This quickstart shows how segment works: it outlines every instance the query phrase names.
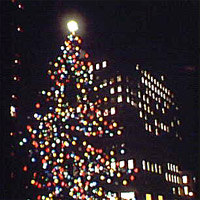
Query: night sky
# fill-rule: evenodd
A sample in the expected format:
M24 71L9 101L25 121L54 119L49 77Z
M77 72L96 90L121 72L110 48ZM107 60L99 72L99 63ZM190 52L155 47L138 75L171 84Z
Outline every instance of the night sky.
M22 72L25 76L29 77L27 82L29 89L36 93L47 80L46 72L48 68L48 62L55 59L60 51L59 49L68 33L67 29L65 29L66 21L71 18L76 19L79 23L80 30L78 33L83 39L83 47L90 55L91 60L95 62L106 60L110 63L112 68L120 71L131 72L137 63L143 67L151 70L155 73L160 73L165 75L170 87L175 93L181 109L181 115L184 141L188 148L179 150L188 153L186 159L190 161L186 164L188 168L197 170L197 166L194 162L197 157L198 139L197 130L198 132L198 86L197 82L198 76L199 54L199 43L198 39L199 35L198 29L199 9L198 1L103 1L58 1L24 1L26 18L21 17L20 22L24 28L25 43L28 48L26 52L27 67L27 71ZM2 20L5 19L13 14L8 7L3 8ZM8 76L6 71L3 76Z

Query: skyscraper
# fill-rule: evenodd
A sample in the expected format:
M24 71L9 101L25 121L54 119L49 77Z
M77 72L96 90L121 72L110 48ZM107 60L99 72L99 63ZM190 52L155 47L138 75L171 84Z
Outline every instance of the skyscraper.
M149 71L144 69L138 65L135 66L135 72L133 71L129 74L124 75L119 73L113 73L112 69L108 72L103 72L101 64L96 64L95 76L98 81L98 96L108 94L108 101L106 107L111 107L115 109L115 117L123 124L124 136L123 138L125 151L127 151L126 159L121 158L119 166L125 170L136 169L136 173L134 179L130 176L120 180L124 187L119 187L118 191L121 191L121 199L183 199L194 198L194 185L196 182L196 178L182 168L183 163L181 161L181 144L182 138L180 130L181 122L179 118L179 108L176 99L176 95L167 86L167 77L156 75ZM120 184L117 182L113 181L113 183ZM125 187L123 184L125 180ZM117 143L112 145L117 145Z

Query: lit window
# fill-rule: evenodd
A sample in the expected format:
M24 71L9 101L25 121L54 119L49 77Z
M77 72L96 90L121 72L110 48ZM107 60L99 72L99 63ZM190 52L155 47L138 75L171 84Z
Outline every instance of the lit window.
M178 194L181 195L181 189L182 188L178 187Z
M166 94L164 92L163 97L165 100L166 98Z
M154 164L152 162L151 167L151 172L154 172Z
M142 108L142 104L143 103L139 102L138 107L141 108Z
M135 192L121 192L121 200L136 200L135 196ZM119 198L114 198L117 199ZM111 199L110 198L110 200L111 200ZM113 198L113 200L114 200L114 199Z
M141 77L141 82L144 83L144 77Z
M131 105L135 107L137 107L137 105L132 99L131 101Z
M172 193L175 194L176 194L176 188L174 187L172 187Z
M187 184L188 182L188 177L189 176L186 175L182 176L182 180L184 184Z
M178 176L174 175L174 182L177 183L177 177Z
M103 61L102 64L103 69L104 68L107 67L107 61Z
M113 115L117 112L116 111L115 107L112 107L111 110L111 115Z
M145 95L143 95L143 101L146 101Z
M110 88L110 94L114 94L115 93L115 89L114 88Z
M156 104L156 109L159 110L159 104Z
M149 131L148 130L148 123L145 123L145 130Z
M117 87L117 92L122 92L122 86L121 85Z
M150 162L147 161L147 170L150 171Z
M149 132L152 132L152 126L150 124L148 128Z
M125 166L125 161L120 161L119 164L120 168L126 167Z
M184 186L184 194L187 195L189 194L188 187L189 186Z
M121 95L117 97L117 102L119 103L123 101L122 96L123 95Z
M152 195L153 194L146 194L146 200L153 200Z
M173 171L173 164L171 162L170 166L170 170Z
M126 92L129 93L130 91L128 85L126 88Z
M149 90L148 93L150 97L151 97L153 93L151 92L153 91Z
M178 174L179 171L178 166L176 166L176 171Z
M158 200L164 200L163 195L158 195Z
M173 165L173 171L176 172L176 167L177 166Z
M110 85L114 83L115 82L114 78L111 78L109 83Z
M131 97L127 96L127 103L130 103L130 98Z
M138 91L138 98L141 98L141 93L142 92Z
M166 171L165 176L165 180L168 181L169 180L168 177L168 173Z
M143 106L144 106L144 110L146 111L147 107L145 103Z
M174 184L175 180L174 182L174 177L175 176L171 175L171 180Z
M145 170L146 170L146 161L144 159L142 162L142 169Z
M143 114L142 111L139 111L139 117L142 118L143 118Z
M100 64L98 62L96 65L96 70L99 70L100 68Z
M162 169L161 165L158 166L159 174L162 174Z
M168 177L170 183L171 181L171 174L168 174Z
M131 89L131 95L134 95L133 89Z
M149 105L147 108L147 112L150 113L151 111Z
M156 162L154 165L155 169L155 173L158 173L158 166Z
M163 130L164 126L162 122L161 125L161 130Z
M131 159L129 160L128 161L128 168L130 169L134 169L134 161L135 160Z
M10 113L11 117L17 117L16 108L14 106L10 106Z
M122 78L120 74L118 77L117 75L117 82L121 82L122 80Z
M90 74L90 78L92 81L94 77L93 74Z

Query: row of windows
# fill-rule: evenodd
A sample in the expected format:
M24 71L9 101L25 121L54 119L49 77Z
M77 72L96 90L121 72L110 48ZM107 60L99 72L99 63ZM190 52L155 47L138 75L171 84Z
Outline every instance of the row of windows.
M106 68L107 66L107 61L103 61L101 66L100 65L98 62L95 66L96 71L97 70L101 70L100 69L102 65L102 68Z
M147 171L155 173L162 174L162 166L156 163L152 163L148 161L142 160L142 169L145 171Z
M138 104L138 107L149 113L151 113L153 115L154 114L153 110L151 110L150 106L144 103L143 105L140 101Z
M123 91L123 87L120 85L116 88L112 87L111 89L110 87L110 94L115 94L115 92L117 92L119 93ZM129 93L130 91L131 95L134 95L134 93L132 89L130 89L127 85L126 90L126 92ZM115 91L115 90L116 90L117 91Z
M193 195L194 197L194 193L191 191L190 191L188 186L184 186L183 188L179 186L180 187L172 187L172 192L174 195L178 195L183 196L183 195L192 197Z
M158 87L163 90L169 95L171 94L170 90L168 89L164 86L163 85L162 83L161 83L149 73L146 71L141 70L141 74L142 74L145 76L143 77L142 78L148 81L151 81L151 83L156 85ZM161 80L164 80L164 76L161 76Z
M133 106L137 107L137 105L134 101L132 97L128 96L127 95L126 100L127 103L132 105ZM117 98L117 103L119 103L123 102L125 97L124 97L121 95L120 94ZM111 103L116 103L116 98L111 98Z
M135 167L135 160L134 159L130 159L126 161L125 160L121 160L119 163L119 167L122 168L128 167L126 168L130 169L134 169ZM111 162L111 166L112 168L112 164Z
M155 119L154 122L155 127L158 127L154 129L156 130L157 133L159 128L161 130L162 130L169 133L170 131L170 127L164 124L163 122L159 123L157 119ZM153 125L146 122L144 125L146 131L151 132L153 131ZM145 118L143 119L147 120L147 115L145 115L145 113L141 111L139 111L139 117L141 118Z
M145 95L144 93L143 95L141 91L138 91L138 98L149 104L150 102L150 98L161 104L162 103L161 98L156 96L155 93L153 93L149 90L146 89L145 91ZM170 104L172 103L174 106L174 102L170 102L172 101L170 100L168 101L166 100L163 101L163 106L160 105L160 107L163 107L164 105L164 108L168 109L170 108Z
M171 174L170 174L166 172L165 175L165 179L166 181L178 184L181 184L181 180L180 176L175 175Z
M176 165L171 163L167 163L167 170L172 171L178 173L179 171L179 167Z
M110 114L111 115L115 115L116 113L116 108L114 107L109 108L111 109L105 109L103 114L104 116L108 116Z
M147 112L149 111L145 112L140 110L139 113L139 117L141 118L145 118L143 119L147 120L147 113L151 112L149 113L152 115L154 115L154 112L153 111L149 112L151 111Z
M164 102L164 107L158 105L160 104L156 103L155 105L155 109L158 110L160 109L164 115L166 113L166 109L169 109L170 107L168 103L166 102ZM147 102L143 104L144 109L148 111L149 113L150 111L150 106L146 105L150 103L149 97L145 97L147 96L143 94L142 96L142 100L145 102ZM142 108L142 104L143 103L139 102L139 107ZM141 93L139 92L137 93L139 94L138 97L141 97Z
M150 89L165 99L166 99L167 95L171 96L169 95L171 95L172 98L173 94L171 94L170 90L169 90L165 87L163 87L161 83L160 85L158 81L157 84L150 82L146 79L143 77L141 77L141 83L142 83Z
M146 200L156 200L156 199L155 197L154 199L152 194L146 194ZM157 200L164 200L164 196L162 195L158 195L157 198Z

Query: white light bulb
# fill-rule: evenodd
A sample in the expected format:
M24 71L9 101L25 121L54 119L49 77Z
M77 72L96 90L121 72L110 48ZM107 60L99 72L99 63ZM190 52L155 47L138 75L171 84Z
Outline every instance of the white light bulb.
M78 25L76 21L72 20L68 22L67 25L68 28L70 32L74 32L78 30Z

